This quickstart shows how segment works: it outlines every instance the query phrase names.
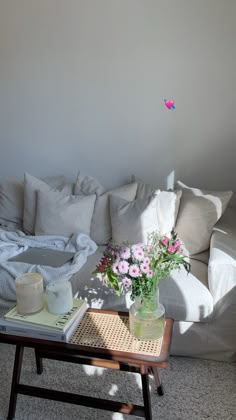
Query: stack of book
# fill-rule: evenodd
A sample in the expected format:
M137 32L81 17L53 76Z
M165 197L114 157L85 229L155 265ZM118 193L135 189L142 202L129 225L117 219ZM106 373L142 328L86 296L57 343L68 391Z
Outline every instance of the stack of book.
M0 332L21 336L44 339L48 340L68 342L78 324L82 318L88 307L87 302L81 299L74 299L72 308L69 312L59 315L48 312L46 305L39 313L28 315L22 315L17 312L16 305L0 319Z

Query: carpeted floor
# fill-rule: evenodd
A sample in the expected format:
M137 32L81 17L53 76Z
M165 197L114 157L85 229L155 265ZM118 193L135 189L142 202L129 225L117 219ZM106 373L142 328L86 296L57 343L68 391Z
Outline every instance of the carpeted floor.
M156 394L152 377L150 377L151 394L153 415L153 420L232 420L236 418L236 365L219 362L177 357L171 357L169 367L160 371L165 390L165 394L162 398ZM35 369L34 352L30 349L26 349L24 353L24 360L21 381L27 383L67 391L78 392L99 397L135 402L142 405L140 381L140 376L135 374L75 365L67 363L45 360L43 375L37 375ZM114 420L141 419L139 417L107 412L63 403L23 396L18 396L15 420ZM5 420L7 415L12 371L14 356L14 347L0 343L0 420Z

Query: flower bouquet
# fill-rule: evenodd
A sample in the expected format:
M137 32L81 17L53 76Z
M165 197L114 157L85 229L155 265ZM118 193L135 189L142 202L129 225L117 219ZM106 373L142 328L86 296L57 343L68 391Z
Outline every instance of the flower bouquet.
M134 302L130 309L130 331L137 337L143 339L157 338L163 332L164 324L164 308L159 302L159 294L158 285L161 279L165 278L175 269L179 269L182 265L189 273L190 269L190 265L183 253L180 242L174 229L169 236L162 236L157 232L151 233L148 238L147 244L140 243L132 245L125 243L121 245L111 245L106 248L101 259L94 272L101 280L105 285L113 289L118 296L131 291L131 298ZM161 318L162 321L158 328L157 320ZM144 321L141 326L141 321Z
M190 270L190 265L183 253L180 242L176 233L172 231L170 237L164 236L160 236L158 232L154 232L149 235L147 245L141 243L132 245L126 244L108 246L105 250L101 259L94 272L102 280L104 284L113 289L116 294L119 295L126 293L131 290L131 300L138 296L142 298L151 293L158 284L160 280L168 276L172 270L179 268L183 265L188 273Z

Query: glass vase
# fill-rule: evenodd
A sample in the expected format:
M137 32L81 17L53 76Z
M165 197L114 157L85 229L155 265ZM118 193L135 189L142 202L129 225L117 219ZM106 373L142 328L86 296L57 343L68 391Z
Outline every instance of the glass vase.
M141 297L139 296L135 297L134 303L130 306L129 313L129 323L130 333L135 337L141 340L154 340L158 339L163 336L165 319L165 309L163 305L159 302L159 290L157 286L152 292Z

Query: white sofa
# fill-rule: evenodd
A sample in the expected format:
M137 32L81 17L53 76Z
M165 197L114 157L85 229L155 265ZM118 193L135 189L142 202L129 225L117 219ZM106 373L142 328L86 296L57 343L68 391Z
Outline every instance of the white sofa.
M229 208L217 224L212 235L210 250L190 258L191 264L191 272L188 276L185 271L175 272L167 279L160 281L160 301L165 307L167 316L175 319L171 351L172 355L186 356L225 361L236 361L236 209ZM117 310L127 310L131 302L127 296L117 297L106 287L102 285L100 280L91 275L101 257L101 253L104 247L100 246L95 254L90 256L86 264L73 278L74 291L78 290L79 296L87 299L91 307Z
M148 225L151 230L156 223L165 230L173 224L184 240L186 250L190 255L191 273L187 274L184 269L172 273L170 277L160 282L160 301L165 305L166 315L175 319L171 354L226 361L236 361L236 209L228 207L231 192L208 192L192 189L180 183L176 186L181 193L171 192L159 199L158 204L160 208L159 219ZM40 188L44 189L44 182L36 180L34 194L43 202L34 202L34 206L38 207L38 214L32 207L32 196L29 196L29 190L25 191L26 179L24 183L16 181L14 187L6 187L7 182L0 178L0 223L4 229L13 229L15 225L25 231L24 226L25 218L29 223L29 214L35 218L34 223L26 225L35 227L35 232L40 235L55 234L55 228L59 235L70 234L71 220L67 224L65 204L65 197L73 192L73 201L88 195L94 198L88 204L88 213L83 207L83 214L87 213L91 223L90 234L99 246L95 254L91 255L84 266L71 278L74 294L87 299L91 307L121 310L127 310L131 302L128 295L119 298L97 278L91 274L101 257L101 252L116 231L116 237L127 231L135 236L141 225L147 227L144 222L137 224L138 214L147 196L153 192L153 188L133 179L132 183L107 192L93 177L83 177L80 173L72 187L67 186L62 199L63 205L60 213L61 200L58 194L52 198L48 196L53 193L46 187L46 195L37 192ZM115 198L111 209L111 195L116 197L120 195L120 199ZM28 183L34 184L34 177L28 176ZM5 201L7 190L11 196L11 200ZM58 182L52 181L53 188L58 188ZM154 214L152 204L148 217ZM194 223L197 217L199 219L194 232ZM202 248L202 252L194 253L194 250ZM164 213L165 228L163 228L162 219ZM56 196L56 209L52 208ZM13 208L7 208L15 201ZM168 195L167 206L164 202ZM88 230L88 219L85 223ZM22 200L22 193L26 201Z

